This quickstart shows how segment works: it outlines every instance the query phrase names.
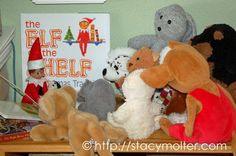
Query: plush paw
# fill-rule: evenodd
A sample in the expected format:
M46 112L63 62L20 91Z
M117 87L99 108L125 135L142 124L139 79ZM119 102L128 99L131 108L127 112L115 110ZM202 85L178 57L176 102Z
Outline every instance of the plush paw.
M108 112L107 115L107 121L111 123L112 121L113 123L113 116L111 112Z
M185 130L185 134L187 137L191 137L193 132L193 125L190 123L188 122L184 124Z
M172 124L166 117L162 116L161 117L159 120L160 126L168 127L172 125Z
M164 115L159 115L155 117L154 119L155 125L155 129L157 129L155 130L160 129L160 120L163 116Z

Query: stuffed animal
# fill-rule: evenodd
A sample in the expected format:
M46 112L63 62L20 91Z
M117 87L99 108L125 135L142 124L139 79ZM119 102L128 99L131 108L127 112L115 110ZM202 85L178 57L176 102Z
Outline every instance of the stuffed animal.
M167 86L161 89L156 89L152 97L152 101L157 104L159 104L162 108L162 112L167 115L169 115L172 113L180 113L180 114L184 113L186 109L186 105L185 101L186 95L175 90ZM146 47L143 47L134 54L130 59L127 64L127 68L130 73L137 69L148 68L153 66L159 64L159 61L160 53L153 52L152 50ZM172 115L172 119L174 119L174 115ZM123 80L119 80L120 83ZM179 122L179 119L175 119L178 120Z
M126 139L127 135L124 129L120 128L115 128L111 125L105 121L99 122L96 116L86 112L79 111L75 109L75 105L77 97L77 93L72 87L68 86L64 86L63 88L57 89L52 89L47 92L39 101L39 117L46 123L34 126L30 133L30 137L35 141L50 141L69 140L69 144L71 145L72 149L77 156L88 156L93 155L93 149L89 150L82 149L83 142L92 140L96 143L101 144L108 140L112 142L120 143ZM107 148L101 149L96 149L100 156L112 156L112 155Z
M194 21L192 17L189 13L185 12L183 8L177 4L173 4L162 8L156 11L155 17L154 21L155 35L142 35L136 36L128 40L128 47L134 48L135 49L139 49L145 46L150 48L154 51L156 52L160 52L164 47L166 47L169 40L175 40L183 42L185 42L189 40L194 36L196 35L196 26Z
M160 122L161 128L165 133L180 140L193 143L219 143L231 141L232 138L234 144L236 140L235 135L231 135L236 131L236 106L231 96L224 88L210 80L210 75L208 63L201 54L197 52L194 48L187 44L172 41L165 49L165 55L160 62L161 65L149 68L142 73L141 77L143 81L152 87L161 88L167 84L179 91L187 94L186 100L187 110L187 122L183 124L172 124L167 118L161 118ZM233 149L236 149L234 145Z
M116 94L116 108L117 108L124 103L124 100L123 93L120 87L119 86L120 82L119 81L120 78L127 75L128 73L127 67L126 65L131 56L135 53L136 50L131 48L126 48L122 47L124 48L117 48L110 51L108 55L107 67L103 69L102 74L103 74L103 78L108 81L115 84L115 86L118 90L120 93L121 94Z
M131 56L135 53L136 50L131 48L119 48L112 50L109 52L107 64L109 65L107 67L103 69L102 73L105 80L112 82L116 82L120 77L125 76L128 74L127 66L126 65Z
M115 111L116 105L115 97L115 93L114 90L110 84L110 83L103 79L99 79L93 82L86 80L85 82L80 89L80 90L78 93L78 97L77 101L79 104L78 109L82 111L91 113L97 116L99 120L106 120L107 118L107 113Z
M58 89L62 87L59 82L58 82L54 80L50 81L48 81L48 89Z
M142 73L143 69L138 69L129 74L125 79L123 84L122 87L123 92L126 99L126 102L122 105L116 111L112 113L108 113L107 119L109 123L116 127L120 127L124 128L127 132L130 139L143 139L149 137L154 131L155 130L160 128L155 125L154 117L157 115L160 115L160 109L159 105L156 104L151 102L151 97L155 89L150 87L143 82L140 77L141 72ZM159 122L158 125L159 127Z
M119 89L122 85L124 81L124 78L130 73L137 69L141 69L146 68L153 66L157 63L157 61L159 58L159 53L157 53L153 52L150 48L144 47L138 50L131 56L126 65L128 72L127 74L119 78L116 82L117 89L118 87Z
M192 39L191 40L191 45L197 49L207 60L209 63L211 69L211 73L212 79L216 81L221 83L222 85L226 87L233 97L236 102L236 55L235 51L236 47L236 31L230 26L226 24L215 24L205 29L201 34L196 36Z

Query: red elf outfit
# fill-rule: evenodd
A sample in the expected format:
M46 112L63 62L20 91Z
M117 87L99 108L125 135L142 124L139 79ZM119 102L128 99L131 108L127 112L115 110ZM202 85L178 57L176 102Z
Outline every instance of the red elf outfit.
M38 102L39 98L47 92L48 88L48 86L46 78L45 79L44 75L36 78L33 74L30 73L30 76L26 79L27 83L26 90L25 88L25 93L29 96L36 102ZM39 38L37 38L32 46L30 51L27 65L29 71L32 70L44 69L43 56L42 58L41 49ZM25 95L22 99L22 103L31 104L34 102L29 98L26 96ZM43 70L42 72L44 72Z
M83 18L81 22L86 21L84 22L88 22L88 24L86 28L81 28L80 32L79 30L79 36L78 34L77 41L79 42L80 50L83 56L85 56L85 55L87 51L87 47L88 43L90 40L90 35L89 30L87 30L88 27L90 23L93 23L91 22L95 19L86 18Z
M192 137L187 137L185 134L185 129L184 124L177 124L173 125L169 128L169 132L170 136L174 137L183 141L191 143L221 143L230 141L232 138L232 132L236 130L236 111L228 97L224 93L222 89L218 86L220 94L219 96L213 94L206 91L202 89L196 89L188 94L199 100L202 104L202 111L197 114L194 125Z

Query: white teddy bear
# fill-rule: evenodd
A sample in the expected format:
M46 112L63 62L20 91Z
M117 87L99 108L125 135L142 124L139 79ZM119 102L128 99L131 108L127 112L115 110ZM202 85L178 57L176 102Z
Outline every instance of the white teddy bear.
M150 87L146 84L143 81L140 77L141 72L142 73L143 69L138 69L140 70L136 70L131 73L126 77L122 86L123 93L126 98L125 103L118 108L118 110L112 113L109 112L107 118L110 123L115 126L124 128L127 132L130 139L143 139L149 137L154 131L155 130L160 128L159 123L159 121L156 121L156 124L154 119L156 116L161 114L161 109L160 105L155 103L151 102L151 98L153 94L155 89Z

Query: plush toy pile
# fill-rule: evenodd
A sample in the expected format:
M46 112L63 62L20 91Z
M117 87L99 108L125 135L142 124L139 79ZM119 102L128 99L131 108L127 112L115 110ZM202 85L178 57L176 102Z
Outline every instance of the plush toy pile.
M177 4L173 4L162 8L156 11L155 17L154 21L155 35L142 35L136 36L128 40L128 46L135 49L139 49L145 46L150 48L154 51L156 52L160 52L167 44L169 40L174 40L184 42L189 41L192 37L196 35L196 26L194 21L192 17L189 13L185 12L183 8Z
M186 95L175 90L174 90L167 86L167 87L160 89L156 89L152 97L152 101L161 107L161 112L158 114L162 114L171 115L171 118L172 122L180 122L179 114L183 114L181 115L186 116L186 115L182 113L186 110L185 99ZM131 57L127 63L127 68L129 72L130 73L138 69L143 69L151 67L159 64L159 61L160 53L153 52L152 50L146 47L143 47L135 52L132 57ZM123 75L117 82L120 82L116 84L118 84L119 88L121 87L125 78ZM171 114L173 113L178 113L176 114Z
M77 93L73 88L68 86L64 86L63 88L57 89L51 89L40 99L39 104L39 117L46 123L35 126L30 133L31 138L35 141L51 141L68 140L73 150L77 156L88 156L93 155L93 149L87 150L83 149L82 146L83 142L92 140L101 145L108 140L112 142L119 143L123 142L127 137L127 133L121 128L116 128L111 125L105 121L99 121L95 115L88 113L79 111L75 109L75 105L77 97ZM96 149L100 156L112 156L112 154L107 147L102 150Z
M156 130L161 129L168 135L182 141L193 143L224 143L230 141L234 155L236 156L236 54L236 31L228 25L224 24L214 24L204 30L201 34L196 36L196 26L192 16L188 13L179 5L174 4L162 8L156 11L154 22L155 34L151 35L140 35L129 39L128 44L128 48L118 48L110 51L108 56L107 67L103 69L102 73L105 80L101 79L92 82L88 80L85 82L78 93L72 88L67 86L57 89L51 89L39 100L39 116L46 123L34 127L31 132L31 138L36 141L48 141L69 140L71 146L76 155L81 156L91 156L94 150L86 151L82 149L82 143L91 139L98 143L109 140L112 142L119 143L123 142L127 137L131 139L143 139L147 138ZM117 107L117 99L114 90L109 82L114 83L124 97L120 98L122 105ZM109 156L113 155L107 150L98 150L99 156ZM76 100L80 106L75 108ZM180 42L189 42L191 45L184 43ZM58 85L53 84L52 88Z
M230 92L236 102L236 51L235 53L236 45L236 32L233 28L226 24L215 24L205 29L201 34L196 36L192 39L191 38L191 43L207 60L211 68L211 73L212 79L218 82L224 86Z
M146 83L152 87L161 88L168 84L169 85L179 91L187 94L186 101L188 118L186 123L182 124L172 124L167 118L161 118L160 123L162 130L167 134L180 140L195 143L220 143L232 140L232 145L235 145L236 139L236 107L232 98L228 92L218 84L210 80L210 73L207 61L191 46L183 43L175 42L170 42L166 50L166 54L163 58L161 65L149 68L142 73L141 77L144 81ZM236 146L231 148L236 149Z

